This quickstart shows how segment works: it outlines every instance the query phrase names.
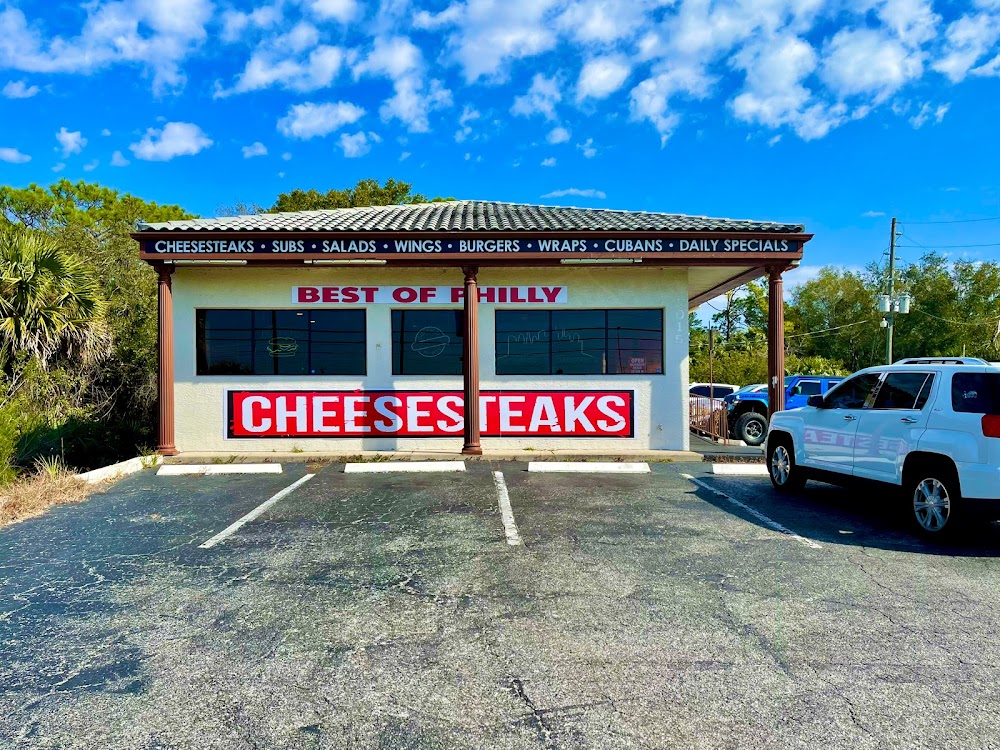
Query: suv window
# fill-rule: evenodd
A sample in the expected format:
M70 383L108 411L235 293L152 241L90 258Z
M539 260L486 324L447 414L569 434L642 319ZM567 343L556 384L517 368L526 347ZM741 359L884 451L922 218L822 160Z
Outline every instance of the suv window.
M900 372L893 372L888 375L878 391L874 404L874 409L902 409L907 410L920 409L926 404L930 391L930 386L933 381L933 375L928 373Z
M853 377L845 381L827 394L826 401L828 408L841 409L860 409L864 407L881 375L877 373L867 373Z
M815 380L803 380L796 385L795 390L797 394L805 396L818 395L822 393L821 381Z
M957 373L953 376L952 385L952 403L954 411L965 413L988 414L1000 414L1000 373Z

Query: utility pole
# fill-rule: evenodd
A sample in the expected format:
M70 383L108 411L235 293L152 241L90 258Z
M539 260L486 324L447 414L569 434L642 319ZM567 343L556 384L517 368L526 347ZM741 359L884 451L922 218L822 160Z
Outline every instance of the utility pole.
M891 218L891 230L888 281L888 288L887 292L890 305L888 313L886 317L887 322L886 359L886 364L891 365L893 361L893 340L894 314L892 302L894 299L894 277L896 233L896 217Z

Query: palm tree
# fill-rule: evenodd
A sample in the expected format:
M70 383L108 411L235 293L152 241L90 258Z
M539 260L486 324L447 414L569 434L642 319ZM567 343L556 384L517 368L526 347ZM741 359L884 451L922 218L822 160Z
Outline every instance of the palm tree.
M59 353L80 354L86 358L96 353L105 339L103 321L105 302L98 283L79 260L64 250L48 235L20 227L0 228L0 371L9 369L15 356L20 352L36 357L43 366Z

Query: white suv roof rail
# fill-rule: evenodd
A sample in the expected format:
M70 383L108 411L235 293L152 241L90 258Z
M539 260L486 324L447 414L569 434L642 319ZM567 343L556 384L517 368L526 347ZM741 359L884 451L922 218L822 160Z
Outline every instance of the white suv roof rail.
M896 361L893 365L935 365L939 364L948 365L988 365L989 363L984 359L968 357L930 357L928 358L906 358Z

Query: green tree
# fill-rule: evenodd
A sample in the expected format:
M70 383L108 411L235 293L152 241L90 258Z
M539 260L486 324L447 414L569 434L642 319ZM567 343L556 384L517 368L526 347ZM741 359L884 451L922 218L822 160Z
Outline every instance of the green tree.
M40 363L47 364L59 353L93 355L97 344L103 342L105 301L99 285L82 261L59 246L52 236L22 227L11 227L0 232L0 361L4 371L9 373L18 354L37 358Z
M379 206L433 202L451 199L439 198L430 199L425 195L412 192L412 184L389 178L382 185L376 179L363 179L358 181L355 186L345 189L332 189L323 194L315 189L305 190L297 189L287 193L281 193L269 211L274 212L299 211L371 206Z

